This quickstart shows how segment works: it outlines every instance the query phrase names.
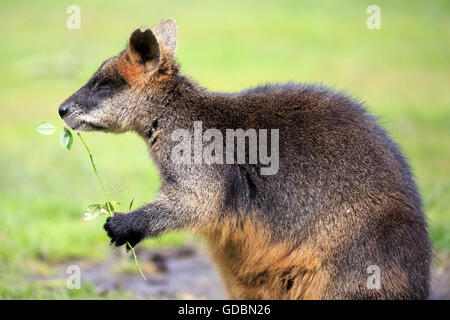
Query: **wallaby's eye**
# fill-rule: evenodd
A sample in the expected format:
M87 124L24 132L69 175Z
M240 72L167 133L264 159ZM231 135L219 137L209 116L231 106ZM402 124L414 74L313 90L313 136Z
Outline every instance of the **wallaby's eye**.
M97 90L97 94L100 96L104 96L108 95L110 91L110 87L108 86L99 86Z

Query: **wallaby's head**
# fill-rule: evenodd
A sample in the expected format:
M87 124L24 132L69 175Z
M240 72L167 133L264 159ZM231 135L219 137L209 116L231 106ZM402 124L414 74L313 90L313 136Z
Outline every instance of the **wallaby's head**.
M137 29L130 36L127 48L118 55L104 62L87 83L62 103L59 109L60 116L72 129L85 131L96 130L119 133L131 130L137 131L144 130L142 120L154 117L153 113L161 113L165 97L177 74L178 70L174 57L177 39L177 26L174 19L166 19L152 29Z

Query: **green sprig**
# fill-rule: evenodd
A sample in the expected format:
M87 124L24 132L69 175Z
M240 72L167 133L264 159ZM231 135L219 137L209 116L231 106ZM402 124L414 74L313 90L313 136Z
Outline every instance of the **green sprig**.
M105 205L92 205L88 207L88 212L84 215L86 215L85 220L90 220L98 216L102 212L102 208L106 207L107 210L110 217L112 217L115 211L114 204L110 202L109 198L109 194L99 174L93 159L93 156L89 148L79 132L77 134L84 146L90 158L91 165L99 183L104 193L105 197ZM65 126L59 137L61 147L70 150L73 143L73 136L70 130ZM57 128L49 122L43 122L36 126L34 130L41 134L46 135L50 135L54 133ZM134 249L128 241L127 246L131 251L133 255L136 267L143 279L147 280L140 268L138 262ZM134 201L134 197L129 206L130 211Z
M109 200L109 194L98 172L94 162L92 153L79 132L77 132L77 134L84 146L89 155L91 164L95 174L103 190L105 197L106 205L108 209L109 214L112 218L114 212L114 208ZM127 245L129 249L132 253L134 258L136 267L140 274L144 280L147 280L145 276L141 270L138 263L136 254L135 253L134 249L128 241Z

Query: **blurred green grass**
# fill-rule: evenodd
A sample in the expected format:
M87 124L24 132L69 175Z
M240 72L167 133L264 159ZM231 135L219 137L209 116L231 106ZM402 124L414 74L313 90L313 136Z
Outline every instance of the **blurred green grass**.
M103 61L123 49L132 30L139 26L153 26L166 17L176 18L179 28L178 59L184 71L210 90L233 91L264 83L293 81L320 82L342 89L363 100L400 145L410 161L422 194L435 250L450 251L450 1L376 1L381 10L381 30L367 30L366 25L368 2L355 0L342 3L331 1L300 2L296 1L170 1L47 1L32 2L20 0L0 2L0 33L2 41L0 56L0 225L0 298L100 298L94 288L88 286L76 293L64 289L64 284L51 286L29 279L37 267L82 258L100 261L111 251L100 220L91 222L83 221L83 213L88 204L102 201L103 195L92 173L87 155L76 138L71 152L60 149L56 135L47 138L32 131L41 120L63 126L57 114L57 106L84 83ZM160 183L142 140L131 134L116 136L94 133L85 134L105 183L111 191L129 187L115 197L125 205L135 198L135 206L148 202L156 196ZM66 29L66 8L73 3L81 7L81 30ZM146 241L145 246L175 245L183 242L186 236L170 234L161 239ZM102 298L124 297L119 293L113 293Z

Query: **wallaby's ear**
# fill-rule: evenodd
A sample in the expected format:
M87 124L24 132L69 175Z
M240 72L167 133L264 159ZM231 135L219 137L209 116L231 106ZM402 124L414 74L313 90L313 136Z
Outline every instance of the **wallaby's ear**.
M142 30L138 28L131 35L129 40L128 49L128 53L133 63L140 64L147 70L152 70L157 67L159 63L160 51L157 39L151 30L149 29Z
M167 19L162 21L156 26L152 30L158 40L162 44L166 46L171 50L172 54L175 54L176 49L177 45L178 31L178 27L176 21L173 19Z

